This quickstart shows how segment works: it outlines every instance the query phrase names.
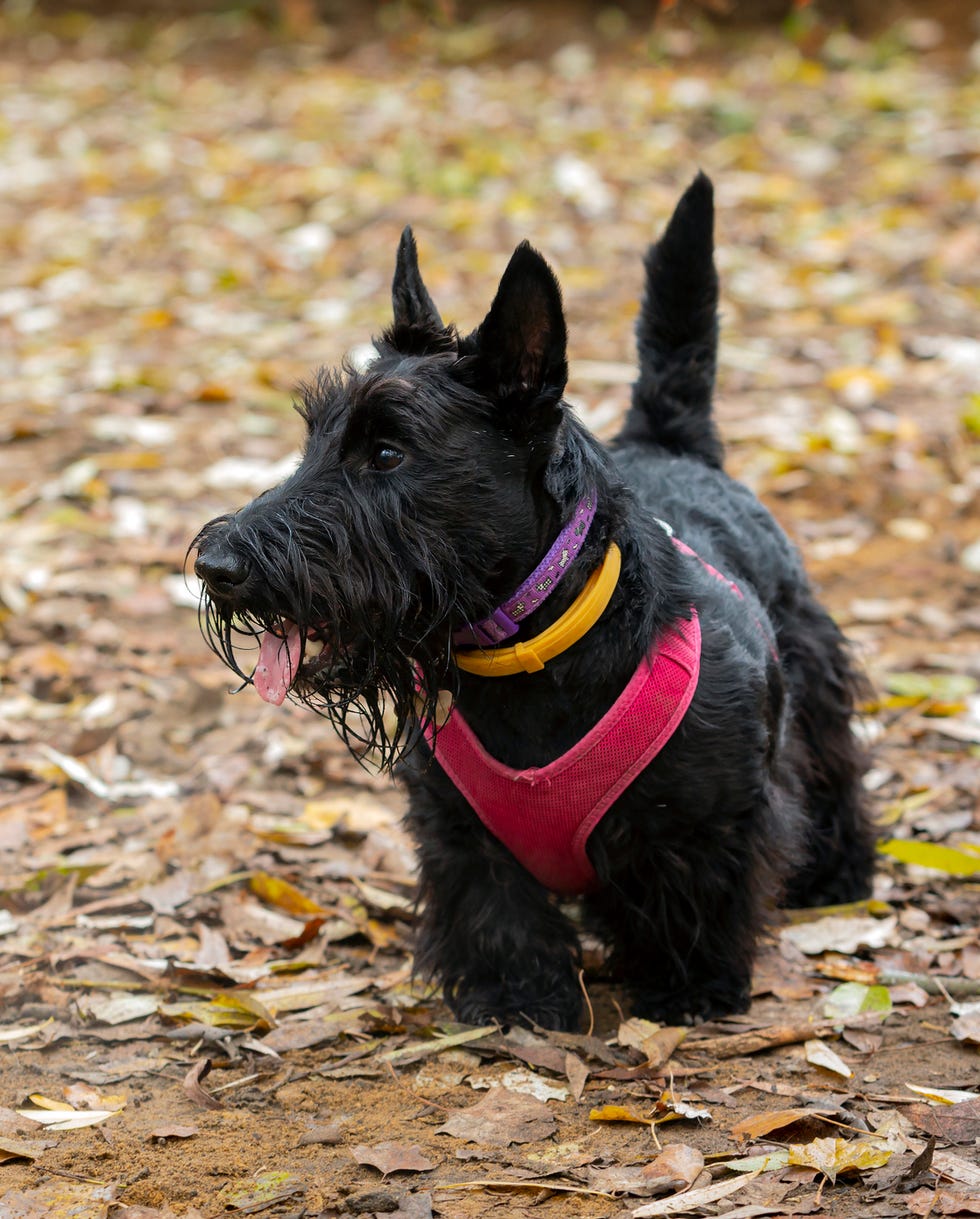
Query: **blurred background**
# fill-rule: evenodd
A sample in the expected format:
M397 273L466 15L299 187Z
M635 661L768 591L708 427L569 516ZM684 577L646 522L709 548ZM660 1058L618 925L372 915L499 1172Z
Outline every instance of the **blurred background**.
M291 406L296 382L349 353L360 354L387 320L397 235L414 225L426 281L443 315L468 329L483 319L512 248L528 237L551 260L566 294L572 376L569 399L598 434L608 437L628 402L641 256L700 167L714 178L723 324L717 410L732 469L764 497L796 541L875 682L862 730L876 745L869 781L885 836L915 851L941 842L963 876L980 869L980 28L969 0L682 0L631 4L357 4L337 0L255 0L254 3L0 3L0 1002L7 1018L41 1022L7 1059L2 1106L45 1084L38 1071L75 1077L82 1059L73 1038L157 1037L191 1021L190 1038L259 1036L255 1005L167 1004L138 961L183 962L179 976L210 996L230 982L270 984L274 969L306 970L323 997L374 987L371 1014L266 1034L282 1053L331 1039L346 1063L348 1033L361 1038L405 1034L391 1015L382 1029L376 1003L407 999L412 853L398 826L400 798L385 779L357 767L323 723L302 709L266 707L250 689L232 698L229 676L199 637L185 553L199 526L240 505L293 468L303 429ZM902 910L875 961L979 978L975 885L883 867L878 892ZM234 1170L252 1172L249 1149L229 1126L226 1146L188 1151L159 1191L128 1196L214 1200L203 1184ZM131 1071L162 1104L188 1065L148 1059ZM138 1131L128 1154L155 1189L165 1162ZM74 1173L108 1173L93 1141L89 1162L49 1153ZM271 1092L254 1095L255 1139ZM956 1083L976 1078L961 1064L948 1067ZM29 1183L23 1163L4 1180Z

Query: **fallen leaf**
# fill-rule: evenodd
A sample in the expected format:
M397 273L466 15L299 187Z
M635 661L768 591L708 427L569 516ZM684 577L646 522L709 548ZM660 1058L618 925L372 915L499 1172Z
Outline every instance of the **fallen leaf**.
M385 1142L372 1147L359 1145L351 1149L351 1154L358 1163L375 1167L386 1177L393 1172L415 1172L428 1171L434 1168L435 1164L427 1159L418 1145L407 1146L393 1142Z
M977 681L968 675L951 673L939 673L929 674L914 672L888 674L885 678L885 687L893 694L916 699L933 699L947 703L959 701L977 691Z
M201 1087L200 1081L208 1075L212 1067L211 1060L207 1058L202 1058L195 1063L186 1074L183 1081L184 1092L191 1101L206 1108L213 1109L224 1109L223 1103Z
M118 1193L117 1186L94 1182L81 1182L54 1179L47 1181L36 1188L27 1190L9 1190L2 1195L2 1217L6 1219L105 1219Z
M808 923L803 923L782 929L781 938L806 955L818 955L828 951L835 951L845 954L852 954L862 948L880 948L888 944L897 926L897 918L893 916L882 918L863 917L851 918L831 916Z
M218 1204L225 1209L238 1210L249 1213L257 1213L285 1200L299 1196L305 1192L306 1186L296 1175L284 1170L268 1170L257 1173L251 1180L226 1184L216 1196Z
M468 1080L474 1089L487 1089L499 1085L517 1093L521 1093L533 1096L542 1101L553 1100L566 1100L569 1096L569 1090L563 1086L550 1083L540 1075L523 1068L514 1068L498 1079L489 1076L471 1075Z
M645 1205L632 1211L632 1219L651 1219L655 1216L678 1214L692 1212L727 1197L743 1188L758 1176L758 1172L753 1172L745 1177L715 1183L701 1189L688 1191L681 1194Z
M721 1166L737 1172L754 1173L777 1170L787 1167L789 1162L789 1148L780 1148L773 1152L762 1155L722 1161Z
M654 1022L637 1017L621 1022L617 1035L619 1044L639 1051L648 1065L655 1067L664 1064L676 1048L684 1039L689 1031L686 1027L664 1027Z
M788 1165L815 1168L833 1183L840 1172L880 1167L887 1163L894 1151L877 1140L859 1138L852 1140L836 1138L821 1138L806 1144L789 1146Z
M448 1119L436 1132L453 1135L471 1142L497 1146L506 1146L512 1143L526 1143L549 1137L555 1131L557 1123L547 1104L532 1097L520 1095L501 1087L493 1087L480 1102L468 1108L453 1111Z
M53 1140L16 1138L10 1135L0 1134L0 1164L12 1159L26 1159L32 1161L37 1160L48 1148L57 1146L57 1141Z
M949 875L960 876L970 876L980 872L980 856L935 843L906 839L892 839L878 844L879 851L901 862L940 871Z
M971 1186L980 1194L980 1165L944 1150L934 1151L931 1165L935 1171L955 1182Z
M653 1117L644 1117L622 1106L614 1105L604 1105L590 1111L589 1117L590 1121L613 1122L623 1122L650 1125Z
M731 1134L739 1141L758 1139L767 1134L802 1121L836 1116L837 1109L791 1108L761 1113L742 1120L732 1127Z
M457 1033L435 1038L427 1042L412 1044L381 1055L383 1060L393 1063L397 1062L402 1065L415 1061L470 1042L480 1040L497 1032L495 1024L473 1028L467 1028Z
M0 1029L0 1044L11 1043L32 1038L49 1026L53 1021L49 1019L37 1024L18 1027L12 1027Z
M651 1163L642 1169L642 1175L652 1181L665 1180L682 1183L679 1188L689 1188L699 1176L704 1167L704 1155L697 1149L682 1143L671 1143Z
M852 1069L823 1041L815 1039L806 1042L804 1046L807 1062L822 1068L849 1079L854 1075Z
M164 1125L151 1131L147 1138L161 1140L190 1138L198 1134L199 1130L196 1126L188 1125Z
M892 1011L892 999L888 988L880 985L871 986L856 982L846 982L834 988L823 1004L823 1015L830 1019L839 1019L869 1012L879 1012L884 1018Z
M126 992L117 992L106 996L93 995L86 997L80 1008L88 1015L107 1024L116 1025L142 1019L157 1012L159 1004L158 998L154 995Z
M938 1104L949 1105L969 1101L980 1100L980 1094L968 1091L948 1089L939 1089L926 1086L920 1086L906 1083L905 1087L911 1091L932 1100Z
M927 1188L919 1188L907 1200L908 1209L914 1214L926 1216L934 1214L943 1215L980 1215L980 1199L974 1191L966 1187L943 1186L934 1190Z
M264 872L256 872L249 878L249 886L253 893L265 901L278 907L290 914L299 916L322 915L329 913L323 906L305 895L294 885L283 879Z
M950 1030L957 1040L980 1044L980 1005L974 1004L968 1010L964 1010L964 1006L960 1004L957 1009L960 1013L951 1023Z
M315 1125L303 1133L297 1141L296 1146L321 1145L333 1146L342 1142L344 1134L343 1127L339 1123L333 1122L323 1125Z
M671 1089L662 1092L656 1102L654 1120L656 1124L677 1119L707 1121L713 1120L710 1110L702 1106L692 1104L676 1096Z
M572 1095L576 1101L581 1100L589 1074L589 1068L574 1052L568 1051L565 1057L565 1070L571 1089Z
M969 1143L980 1136L980 1100L972 1100L948 1105L933 1106L916 1104L908 1106L906 1113L909 1119L918 1128L948 1142L959 1144Z
M99 1124L120 1113L120 1109L98 1110L84 1110L68 1112L61 1110L32 1110L27 1109L15 1111L21 1116L29 1119L53 1131L65 1131L78 1129Z

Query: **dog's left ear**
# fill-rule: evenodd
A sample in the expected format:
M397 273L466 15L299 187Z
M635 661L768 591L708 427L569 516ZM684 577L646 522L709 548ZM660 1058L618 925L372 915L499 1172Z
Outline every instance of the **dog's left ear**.
M456 343L455 329L445 325L422 279L419 268L416 243L411 228L407 225L400 238L392 286L393 324L385 332L383 339L398 351L407 354L428 354L433 352L454 350Z
M500 402L516 405L556 407L567 382L566 331L559 284L544 258L525 241L515 251L503 275L490 311L478 329L461 346L461 355L468 349L477 357L481 381Z

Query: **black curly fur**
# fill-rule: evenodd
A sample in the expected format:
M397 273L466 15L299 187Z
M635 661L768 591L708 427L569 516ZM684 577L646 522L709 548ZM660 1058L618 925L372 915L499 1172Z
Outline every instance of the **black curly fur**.
M685 193L661 241L646 255L646 293L637 329L641 369L623 432L610 450L599 445L561 401L566 376L565 329L558 286L542 257L525 244L516 251L485 322L467 337L444 325L421 280L410 231L402 237L393 289L395 317L369 370L321 377L304 395L309 444L296 474L237 513L208 524L197 538L198 568L208 586L202 620L213 647L248 681L235 650L237 636L293 621L329 641L327 658L303 669L294 692L398 767L411 796L408 821L419 848L421 902L416 967L440 983L457 1017L574 1028L581 1017L578 935L564 909L488 832L433 758L418 731L417 697L430 714L440 688L447 688L488 752L513 768L544 765L574 745L610 707L655 639L695 606L703 629L700 679L690 709L667 746L614 804L588 840L599 889L584 900L585 917L605 937L640 1015L670 1021L705 1018L746 1008L755 943L769 909L782 895L796 906L856 899L869 893L873 837L860 783L864 760L850 726L857 681L843 638L810 589L797 552L757 498L721 470L722 448L711 414L717 332L711 184L702 174ZM599 510L582 552L558 591L522 627L517 639L539 632L567 608L614 539L623 551L622 575L611 602L596 627L539 673L492 680L458 671L451 661L451 630L490 612L533 568L581 497L596 487ZM741 587L743 599L671 543L658 519Z

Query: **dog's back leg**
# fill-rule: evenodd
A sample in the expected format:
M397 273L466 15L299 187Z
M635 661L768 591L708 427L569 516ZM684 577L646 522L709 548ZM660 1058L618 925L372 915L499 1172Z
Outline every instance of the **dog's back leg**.
M790 877L783 904L792 907L833 905L861 899L870 895L874 856L875 830L861 779L868 762L852 727L855 699L862 683L848 655L845 640L834 622L809 593L795 598L793 606L770 610L777 623L778 645L791 700L791 723L808 816L808 849L804 860Z

